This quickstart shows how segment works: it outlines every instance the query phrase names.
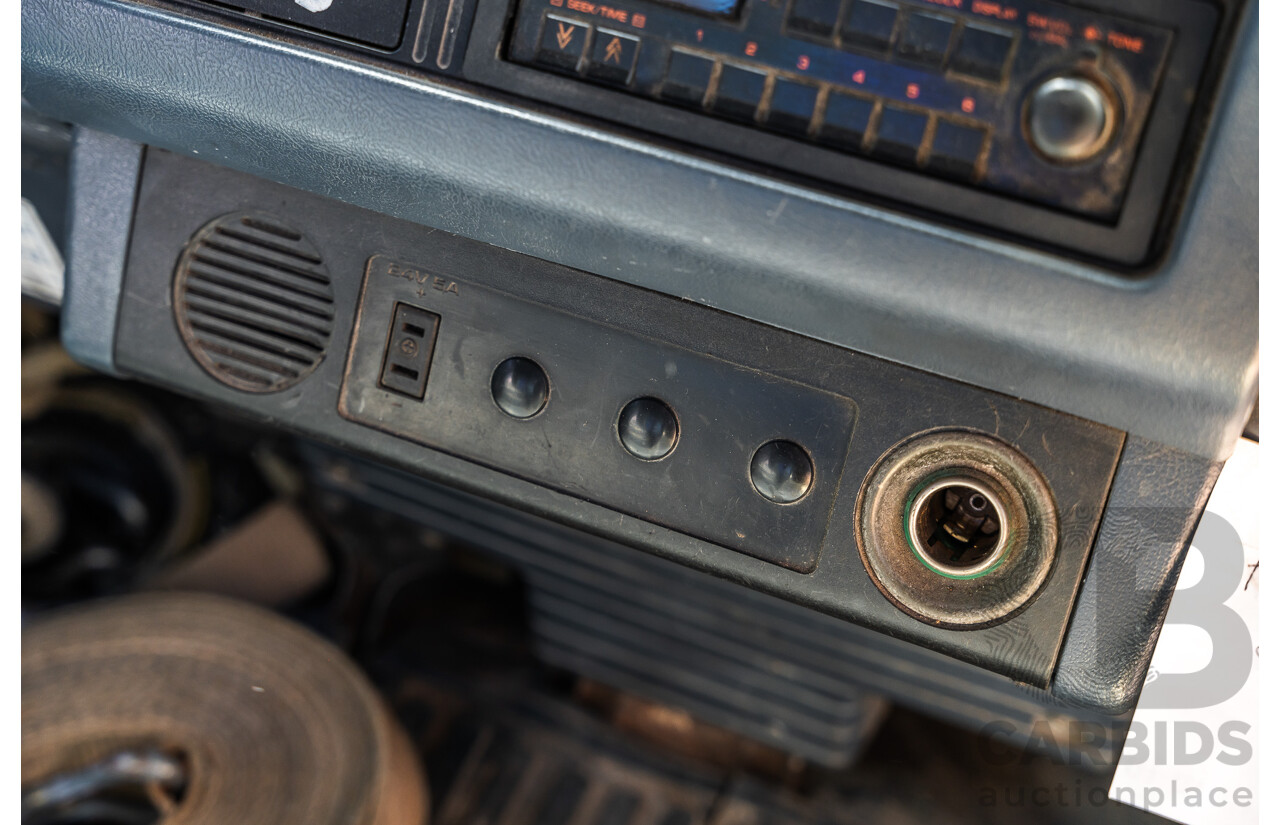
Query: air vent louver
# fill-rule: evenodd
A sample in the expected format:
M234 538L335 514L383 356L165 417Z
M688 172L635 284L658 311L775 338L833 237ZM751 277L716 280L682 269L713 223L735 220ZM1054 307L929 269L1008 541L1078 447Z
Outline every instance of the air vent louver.
M333 328L333 297L329 276L319 253L303 235L264 215L234 214L215 219L192 237L177 264L174 286L174 307L178 327L190 352L206 371L227 385L249 392L273 392L292 386L315 369L324 357Z

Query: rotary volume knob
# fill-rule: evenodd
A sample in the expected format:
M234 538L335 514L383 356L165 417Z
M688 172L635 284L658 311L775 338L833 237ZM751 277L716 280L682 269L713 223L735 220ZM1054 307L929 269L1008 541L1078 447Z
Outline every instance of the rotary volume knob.
M1036 150L1049 160L1060 163L1078 163L1097 157L1108 144L1115 131L1118 113L1114 97L1102 82L1093 78L1076 75L1060 75L1042 82L1030 95L1027 112L1027 127L1028 139Z

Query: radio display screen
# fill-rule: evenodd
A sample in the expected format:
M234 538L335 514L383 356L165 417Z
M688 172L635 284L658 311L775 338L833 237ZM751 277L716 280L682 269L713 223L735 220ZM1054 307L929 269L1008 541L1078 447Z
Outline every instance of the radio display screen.
M726 17L735 15L741 0L660 0L663 4L702 13Z

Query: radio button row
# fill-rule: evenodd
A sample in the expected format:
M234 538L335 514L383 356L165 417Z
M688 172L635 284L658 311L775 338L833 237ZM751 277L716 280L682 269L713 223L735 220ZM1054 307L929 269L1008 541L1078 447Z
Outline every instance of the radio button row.
M709 86L715 63L711 59L673 49L668 69L660 91L661 98L688 106L701 107Z
M779 78L775 82L765 123L772 128L782 131L800 135L807 135L817 102L819 88L811 85Z
M806 137L845 151L867 153L882 159L911 166L923 165L930 172L970 182L979 177L980 164L990 138L990 130L940 117L927 153L922 154L931 114L831 87L821 113L818 104L822 93L817 85L774 74L768 98L770 72L755 67L718 61L713 57L673 48L658 95L664 100L748 123L758 122L775 131ZM542 64L622 86L632 85L641 44L638 37L547 14L545 18L536 60ZM1002 78L1014 42L1010 35L983 27L965 26L951 68L983 79ZM956 25L948 18L913 11L897 48L901 54L934 55L942 66ZM878 0L854 0L847 23L871 20L863 8L886 14L881 30L891 39L897 17L896 8ZM880 108L878 122L871 128L878 104ZM796 3L791 13L811 5ZM925 26L939 25L931 35Z
M832 38L839 18L840 0L794 0L786 23L789 30L828 39Z
M766 75L758 71L726 63L722 67L721 73L714 98L711 105L712 110L718 114L739 120L752 121L763 97L765 87Z
M976 177L978 165L987 141L987 130L954 123L950 121L939 119L927 164L929 170L945 175L965 180L972 180Z
M897 53L903 59L928 68L940 69L944 63L950 42L954 23L952 18L919 12L910 14L898 44Z
M872 101L832 90L828 98L825 114L817 137L824 142L848 149L860 149L869 127L874 105Z
M875 155L893 161L910 165L915 165L928 123L928 116L922 113L897 108L886 104L882 110L872 150Z
M597 29L586 67L586 73L590 78L620 85L629 85L632 79L640 44L639 38L604 29Z
M537 53L537 61L541 64L566 71L575 72L583 55L590 28L585 24L548 15L545 19Z
M1003 79L1005 68L1014 39L1007 33L967 25L963 30L959 44L951 62L951 68L956 72L991 82L999 82Z
M896 5L878 0L853 0L848 14L841 29L841 37L845 44L870 51L882 52L887 50L892 40L899 10Z
M997 83L1003 80L1014 42L1012 33L982 25L961 23L961 32L949 62L948 57L957 20L944 15L920 11L906 11L906 20L899 26L899 6L886 0L852 0L840 29L840 47L882 55L887 51L897 34L896 57L902 61L919 67L939 71L948 67L956 72L978 80Z

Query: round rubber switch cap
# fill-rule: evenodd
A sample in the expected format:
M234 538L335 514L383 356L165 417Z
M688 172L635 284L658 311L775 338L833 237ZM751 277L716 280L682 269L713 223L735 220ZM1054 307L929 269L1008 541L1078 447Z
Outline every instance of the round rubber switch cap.
M632 400L622 410L618 424L619 438L625 449L634 456L643 460L652 461L664 458L674 450L678 436L678 423L675 413L666 403L654 398L645 397Z
M765 444L757 450L751 462L750 473L751 481L758 493L769 501L780 504L789 504L798 501L806 495L812 487L814 472L812 460L804 449L794 442L783 440L777 440Z
M549 382L545 371L533 360L522 357L512 357L502 362L494 371L491 382L491 390L494 401L503 412L517 419L526 419L537 415L546 405L549 392Z

